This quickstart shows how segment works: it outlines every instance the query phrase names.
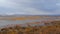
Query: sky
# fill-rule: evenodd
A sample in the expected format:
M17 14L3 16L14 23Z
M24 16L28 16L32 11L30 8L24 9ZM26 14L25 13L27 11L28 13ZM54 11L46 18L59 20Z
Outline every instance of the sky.
M0 0L0 15L12 15L17 14L30 15L60 15L60 0Z

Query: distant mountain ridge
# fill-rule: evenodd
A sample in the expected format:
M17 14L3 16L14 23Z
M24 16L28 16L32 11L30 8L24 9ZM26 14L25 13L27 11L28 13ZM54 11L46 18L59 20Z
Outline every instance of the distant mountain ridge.
M60 15L32 15L26 14L28 15L24 14L14 14L12 15L0 15L0 17L18 17L27 16L25 17L30 16L51 16L56 17L60 17Z
M0 15L1 16L60 16L60 15L35 15L23 14L14 14L12 15Z

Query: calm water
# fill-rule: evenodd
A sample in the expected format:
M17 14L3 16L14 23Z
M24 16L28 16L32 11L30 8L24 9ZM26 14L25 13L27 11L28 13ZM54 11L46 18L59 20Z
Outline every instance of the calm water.
M45 19L41 19L31 20L15 20L17 21L9 20L0 20L0 27L3 26L10 24L22 24L30 22L39 22L43 20L49 20L47 19L56 20L60 20L60 19L50 18L46 19L48 18L43 18Z
M40 20L15 20L17 21L9 20L0 20L0 26L2 26L10 24L22 24L30 22L40 22Z

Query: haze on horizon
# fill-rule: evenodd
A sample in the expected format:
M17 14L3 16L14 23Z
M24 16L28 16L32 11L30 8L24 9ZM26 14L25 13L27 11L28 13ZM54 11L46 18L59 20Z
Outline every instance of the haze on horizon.
M26 14L31 15L60 15L60 0L0 0L0 15L10 15L17 14L21 14L28 15Z

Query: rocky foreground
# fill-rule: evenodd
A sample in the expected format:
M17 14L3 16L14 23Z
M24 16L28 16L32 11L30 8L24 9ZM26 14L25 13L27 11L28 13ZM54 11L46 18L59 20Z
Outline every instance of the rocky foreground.
M28 26L23 26L19 24L14 25L16 26L5 27L0 29L0 34L60 34L60 21L51 21L49 22L45 22L44 25L40 25L42 24L39 22L34 23L36 24L27 24L29 23L25 24ZM39 23L40 23L40 24L39 25Z

